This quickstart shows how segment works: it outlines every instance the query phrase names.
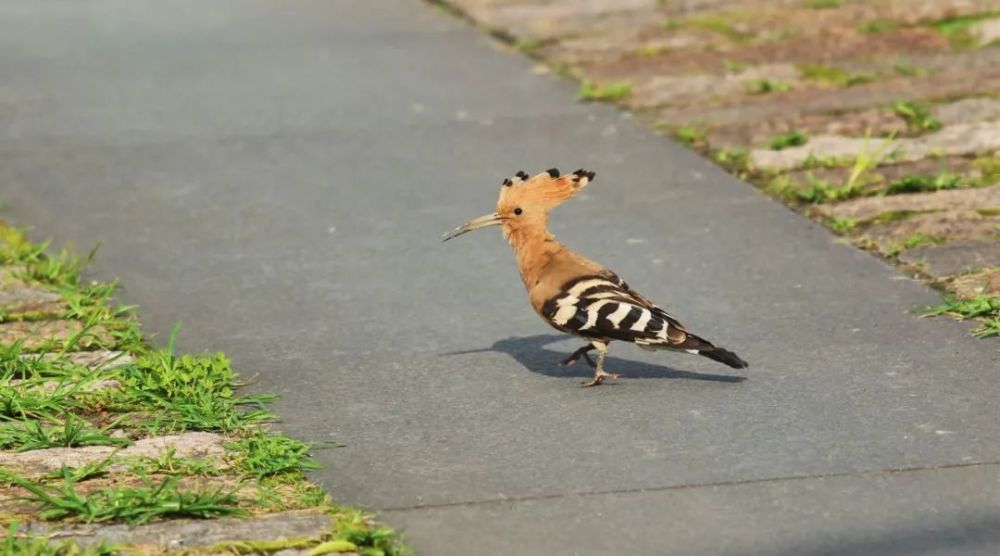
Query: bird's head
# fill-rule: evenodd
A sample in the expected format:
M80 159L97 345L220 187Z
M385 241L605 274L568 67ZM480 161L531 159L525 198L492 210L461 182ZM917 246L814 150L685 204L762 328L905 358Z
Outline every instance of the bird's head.
M554 168L530 177L523 170L502 182L496 212L469 221L444 235L443 242L473 230L493 226L501 226L505 238L509 239L513 233L526 228L540 227L544 229L549 211L567 200L581 190L593 179L595 174L581 169L566 175L562 175Z

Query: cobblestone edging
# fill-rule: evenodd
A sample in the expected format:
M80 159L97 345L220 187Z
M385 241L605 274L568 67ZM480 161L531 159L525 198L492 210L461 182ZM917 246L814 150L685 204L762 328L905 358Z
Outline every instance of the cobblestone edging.
M580 98L613 102L636 113L642 119L710 157L734 173L822 223L857 246L877 252L960 299L992 303L1000 310L1000 196L1000 0L541 0L449 0L443 4L540 62L539 68L580 80ZM864 216L853 216L857 207L864 207ZM1000 314L991 313L1000 331Z
M221 354L194 356L153 348L146 343L131 312L115 308L109 301L115 285L80 281L81 262L68 253L53 258L0 220L0 480L0 522L6 536L0 539L1 554L253 554L312 555L336 553L389 556L409 553L392 530L376 524L371 514L336 504L303 474L316 466L309 454L310 446L271 430L266 397L240 398L228 361Z

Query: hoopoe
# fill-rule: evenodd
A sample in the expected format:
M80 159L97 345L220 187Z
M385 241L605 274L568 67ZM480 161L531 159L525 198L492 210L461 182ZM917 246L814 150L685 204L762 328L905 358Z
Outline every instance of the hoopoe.
M644 349L667 349L700 355L736 368L746 368L749 364L735 354L687 331L681 323L630 287L612 271L573 252L557 241L547 227L548 213L584 188L596 175L582 169L564 176L555 168L531 177L522 171L502 183L496 212L468 221L445 235L443 241L487 226L500 226L504 237L513 248L520 273L534 310L547 322L557 330L584 338L588 343L560 363L571 366L583 356L595 369L593 378L583 383L584 387L599 385L606 379L617 379L619 375L604 371L604 362L610 342L618 340L632 343ZM597 351L596 364L588 354L592 349Z

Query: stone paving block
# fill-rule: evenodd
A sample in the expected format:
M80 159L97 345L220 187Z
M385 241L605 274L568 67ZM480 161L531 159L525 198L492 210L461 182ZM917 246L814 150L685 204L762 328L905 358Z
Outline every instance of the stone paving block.
M656 0L591 0L584 2L551 2L543 3L509 2L484 2L472 0L454 3L476 21L490 28L504 30L515 36L538 39L545 39L592 30L597 25L608 26L609 19L620 18L628 19L632 12L650 15L654 15L658 4Z
M990 45L995 42L1000 40L1000 18L988 19L973 24L968 28L969 33L975 37L981 45Z
M6 319L13 319L31 317L40 317L59 314L66 310L67 306L60 294L46 290L23 286L0 288L0 315L6 315Z
M829 136L812 137L807 144L778 151L760 149L752 151L750 156L754 166L781 171L801 167L810 157L843 159L852 158L863 152L871 153L881 148L885 141L889 143L885 153L894 153L893 158L897 160L917 160L931 156L972 154L991 152L1000 148L1000 123L991 122L948 125L937 132L919 137L894 139Z
M135 357L130 354L121 351L103 350L94 350L96 351L76 352L70 352L62 355L63 359L73 364L84 366L97 370L106 370L121 366L129 365L135 362ZM55 360L60 357L58 353L45 353L43 354L22 354L23 358L39 357L44 360L51 361Z
M80 389L80 392L95 392L105 390L117 389L121 387L121 383L116 380L111 379L107 380L99 380L88 383L84 387ZM46 381L31 387L34 389L46 392L52 392L56 390L61 383L57 381ZM8 381L13 387L26 381L19 379L13 379Z
M937 176L943 173L963 176L970 180L979 180L985 177L982 169L975 164L975 158L965 157L942 157L886 164L871 170L872 182L866 186L873 194L890 183L911 176ZM804 168L782 174L789 178L792 184L808 188L810 177L833 184L844 184L849 178L852 170L851 166ZM813 209L823 212L836 205L824 205Z
M876 243L881 252L887 252L905 245L912 238L919 237L928 240L990 240L996 238L1000 229L1000 216L994 215L986 216L974 211L944 211L926 214L918 214L902 220L873 225L865 230L863 235Z
M59 526L36 523L21 525L18 532L54 536L60 539L72 540L84 545L91 545L103 542L112 545L118 544L135 547L161 547L167 550L179 550L209 547L218 544L245 541L314 539L327 533L331 525L331 517L325 514L312 511L287 511L249 519L225 518L206 520L174 520L131 527L127 525L97 525Z
M239 500L251 500L258 495L256 486L236 476L221 475L209 476L179 476L176 486L179 491L217 491L230 493ZM153 474L145 478L130 474L116 474L119 469L111 468L112 475L92 477L74 484L73 490L83 497L106 489L126 487L131 488L147 488L151 485L158 486L170 477L163 474ZM17 515L20 521L28 522L37 518L37 514L43 505L27 491L19 486L2 483L0 487L0 515ZM34 480L40 479L40 475L27 477Z
M642 108L671 104L693 103L708 95L727 95L745 92L752 81L763 79L785 81L798 78L799 71L791 64L769 64L749 68L739 73L718 75L700 74L669 76L655 76L638 80L633 89L633 94L629 102L630 106Z
M903 137L915 135L914 131L909 129L904 121L886 104L860 110L830 113L808 113L716 128L711 131L711 144L720 146L735 145L766 145L775 135L795 130L811 136L832 135L854 137L863 137L869 134L874 137ZM1000 119L1000 100L989 98L971 98L932 106L932 113L944 125L993 121Z
M663 125L676 126L688 123L698 123L714 127L760 122L772 119L789 119L801 114L816 113L833 113L867 109L873 106L887 106L895 100L916 100L937 99L986 94L1000 89L1000 49L984 49L963 57L961 66L945 67L922 78L897 78L844 88L807 88L763 95L733 97L721 103L701 103L685 106L668 107L656 110L656 119Z
M173 448L175 457L214 458L221 461L225 453L224 444L227 440L219 434L204 432L188 432L183 434L140 439L128 447L121 449L110 446L91 446L72 448L52 448L19 452L0 452L0 466L16 469L29 476L36 476L59 470L64 465L75 468L106 459L114 454L117 458L138 457L160 457ZM113 465L111 470L117 470Z
M971 211L1000 209L1000 184L984 188L948 190L934 192L861 198L830 205L818 205L814 210L825 217L852 219L858 221L866 221L888 212L912 211L916 212L950 210L958 210Z
M27 283L19 277L25 270L24 266L14 265L8 265L6 266L0 266L0 289L14 288L17 287L27 287Z
M909 264L920 267L922 271L936 278L943 278L982 268L1000 266L1000 241L957 241L939 245L925 246L905 251L899 257L900 261Z
M25 349L36 349L43 348L53 345L60 345L80 332L84 327L82 322L70 320L53 320L51 321L20 321L0 323L0 344L12 344L22 338ZM85 336L78 341L78 347L84 347L98 343L105 345L113 344L113 338L105 327L98 325L91 328Z
M938 105L933 108L934 115L942 124L947 125L958 123L967 123L1000 120L1000 99L986 97L984 98L969 98Z

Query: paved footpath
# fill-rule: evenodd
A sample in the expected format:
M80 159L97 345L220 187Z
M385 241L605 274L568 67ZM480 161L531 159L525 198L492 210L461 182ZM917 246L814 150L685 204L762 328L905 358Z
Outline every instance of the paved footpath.
M8 220L35 226L34 236L103 247L93 273L123 280L125 302L141 304L144 321L161 335L182 320L184 349L222 348L245 373L259 373L255 387L284 394L276 408L292 436L345 444L317 454L328 466L317 474L340 500L376 508L424 554L996 554L1000 547L1000 408L996 401L998 344L969 337L968 324L915 318L908 309L937 301L937 295L746 186L684 148L651 134L612 108L572 103L573 86L532 72L531 64L455 18L419 2L288 1L258 2L1 2L0 12L0 193ZM590 369L555 365L576 344L554 335L529 309L507 246L491 232L440 245L439 234L492 208L501 178L521 168L535 173L551 166L594 169L599 176L586 195L556 212L553 228L568 244L608 264L699 332L736 350L753 365L745 375L695 358L614 347L608 367L629 377L612 386L582 390L576 385Z

